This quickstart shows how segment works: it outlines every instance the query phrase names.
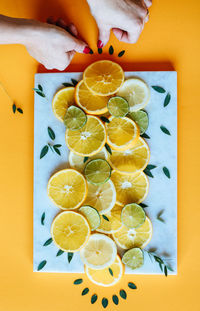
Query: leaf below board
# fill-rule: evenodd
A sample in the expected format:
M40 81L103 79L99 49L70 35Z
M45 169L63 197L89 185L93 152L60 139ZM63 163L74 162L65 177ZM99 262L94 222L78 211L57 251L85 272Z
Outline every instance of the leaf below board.
M148 176L152 178L154 178L153 173L152 175L151 171L146 168L144 171L144 173Z
M164 267L164 271L166 278L168 274L167 268L166 264Z
M89 54L94 54L93 50L90 48L90 50Z
M126 299L127 297L126 291L122 289L122 291L121 289L119 293L121 297L121 298Z
M84 290L83 288L82 295L82 296L86 295L89 291L89 288L85 288Z
M73 84L67 82L65 83L66 82L62 83L63 86L68 87L73 87Z
M118 53L118 57L122 57L125 53L125 50L123 50Z
M70 263L73 257L74 253L72 252L68 252L68 262Z
M44 211L41 217L41 224L44 225L45 216L45 212Z
M102 305L105 309L108 305L108 299L107 298L103 298L102 301Z
M105 147L110 154L112 155L112 151L110 147L107 143L105 143Z
M163 171L166 176L170 179L170 173L167 167L163 167Z
M108 269L110 274L112 275L110 276L113 276L113 272L111 268Z
M170 135L171 135L171 134L167 128L165 126L161 125L160 128L165 134Z
M48 263L46 262L48 261L45 260L41 261L37 268L37 271L39 271L44 268L44 266Z
M21 108L17 108L17 111L22 114L23 114L23 110Z
M143 203L138 204L143 208L145 208L149 206Z
M148 165L147 165L146 169L151 170L157 167L158 166L150 164Z
M91 298L91 304L93 304L97 301L98 297L96 294L93 294Z
M54 145L53 148L58 155L61 155L61 153L59 149Z
M159 86L152 86L153 89L159 93L165 93L166 92L164 88Z
M128 286L130 289L137 289L136 285L134 283L130 282L129 281Z
M171 99L171 95L168 93L165 98L164 103L164 107L166 107L169 103Z
M79 278L81 279L77 279L74 281L74 285L78 285L82 283L83 281L83 279Z
M109 221L109 219L106 215L102 215L103 218L107 221Z
M108 123L110 123L109 119L103 116L100 117L100 118L103 122Z
M76 86L78 83L78 81L72 78L71 80L73 84L73 86Z
M112 45L109 47L109 53L111 56L114 52L114 49Z
M43 87L39 84L38 85L38 89L41 91L43 91Z
M140 136L143 138L150 139L150 136L145 133L144 133Z
M59 249L56 255L57 257L62 255L64 252L63 250Z
M43 246L47 246L51 244L53 240L51 239L53 238L49 238L43 245Z
M84 157L83 162L83 163L88 162L86 161L90 158L88 157Z
M47 153L49 149L48 145L45 145L42 149L40 155L40 159L42 159Z
M119 304L119 299L117 295L113 295L112 298L114 304L117 305Z
M13 113L17 112L16 111L16 105L14 103L12 106Z
M52 127L48 127L47 131L48 129L48 134L51 139L54 140L55 138L56 137L54 131L50 128Z
M102 54L103 51L102 48L98 48L98 53L101 54Z

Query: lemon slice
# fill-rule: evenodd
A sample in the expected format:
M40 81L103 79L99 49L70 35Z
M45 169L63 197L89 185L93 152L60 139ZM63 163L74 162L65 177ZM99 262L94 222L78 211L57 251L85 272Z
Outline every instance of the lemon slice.
M149 218L147 216L146 219L142 226L136 229L130 229L124 226L117 232L112 234L113 237L115 241L118 246L124 249L129 249L135 247L144 248L150 241L152 237L152 224Z
M67 87L58 91L54 96L52 102L52 109L55 116L62 122L63 122L64 118L65 115L68 107L74 104L75 100L74 98L75 88L73 87Z
M83 216L78 213L71 211L66 211L57 215L52 222L51 231L52 238L55 244L62 250L68 252L76 252L78 251L85 245L89 238L90 234L90 229L89 225L87 221Z
M142 267L144 263L144 258L143 251L139 248L133 248L127 251L126 251L122 258L122 262L130 268L132 269L136 269Z
M116 232L120 230L120 229L123 225L121 221L121 215L122 207L116 204L109 212L103 215L100 215L101 221L100 226L95 230L98 232L104 233L108 233L108 234Z
M131 203L124 206L123 210L122 208L121 216L122 222L126 227L131 228L137 228L141 226L145 221L146 217L146 215L142 207L135 203Z
M115 260L117 253L117 249L116 245L112 239L107 236L103 234L96 233L91 235L87 243L84 248L81 249L80 254L81 259L84 264L93 269L103 269L111 265Z
M132 148L130 148L124 151L120 151L112 150L112 155L108 153L108 161L113 169L114 169L122 174L131 174L144 170L148 164L150 159L150 151L148 146L144 139L143 140L140 136L139 138Z
M65 135L66 143L67 145L70 150L78 155L83 156L91 156L101 151L101 150L104 146L106 141L106 134L105 127L103 123L98 117L93 116L89 116L88 115L86 124L79 130L74 131L67 129L66 132L66 137Z
M90 160L86 165L84 170L84 174L88 182L97 185L104 183L108 181L111 175L111 168L109 164L106 160L102 159L92 159L94 160Z
M84 110L87 114L100 115L105 113L108 111L107 104L109 97L105 96L101 96L95 95L87 88L83 80L82 80L76 85L75 94L75 100L78 106Z
M64 118L64 124L68 129L72 130L76 130L80 129L86 124L87 118L86 114L79 108L73 105L68 108Z
M145 134L143 133L147 130L149 122L148 117L148 115L146 111L140 110L138 110L140 111L130 112L128 116L134 121L137 123L140 129L140 135Z
M117 95L122 97L126 99L128 101L130 108L130 112L135 111L137 111L143 108L148 104L150 97L150 91L148 85L143 81L139 79L135 78L134 79L130 79L126 80L118 92Z
M82 204L86 197L87 193L87 183L83 175L77 171L73 169L64 169L54 174L49 180L47 187L47 192L49 197L55 205L62 209L66 210L70 209L74 209L78 208Z
M111 97L108 102L108 110L112 116L117 117L125 117L129 111L129 105L127 101L123 98L119 96L113 96L115 97Z
M92 282L97 285L107 287L114 285L120 281L122 277L123 273L123 266L120 258L117 254L117 256L113 264L106 268L100 270L96 270L88 267L89 266L85 266L85 270L86 274L90 280Z
M116 200L117 204L123 206L130 203L139 203L143 201L146 197L148 193L149 187L149 182L147 176L142 172L137 173L132 175L121 175L123 174L116 172L118 171L112 171L111 178L114 184L116 190L117 196Z
M98 212L95 208L92 207L87 205L83 205L85 206L82 206L79 210L81 214L85 216L89 224L92 231L98 228L100 224L100 216Z
M124 73L122 69L118 64L108 60L102 60L93 63L86 68L83 74L83 79L85 84L89 89L92 92L97 95L102 96L107 96L111 95L115 93L119 90L122 85L124 81Z
M109 212L114 206L116 202L116 191L113 182L109 179L106 183L99 185L94 185L90 183L88 183L88 193L85 201L84 204L92 206L97 209L100 214L103 214Z
M122 118L117 118L112 116L110 117L109 118L110 123L106 123L107 137L107 141L110 146L113 150L119 150L123 151L130 148L135 144L139 137L139 128L135 122L130 119L126 117Z

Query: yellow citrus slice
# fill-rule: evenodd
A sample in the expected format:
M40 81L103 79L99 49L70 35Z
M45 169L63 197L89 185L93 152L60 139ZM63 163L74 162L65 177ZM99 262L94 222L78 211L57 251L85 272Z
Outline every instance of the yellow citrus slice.
M103 269L111 265L115 260L117 253L117 249L116 245L112 239L107 236L103 234L96 233L91 235L87 243L84 248L81 249L80 254L81 260L82 260L84 264L93 269Z
M133 147L128 149L124 151L120 151L112 150L112 156L110 153L108 156L108 161L113 169L114 169L122 174L131 174L144 170L149 162L150 158L150 151L148 146L146 142L140 136L139 138L136 142Z
M101 151L101 150L104 146L106 141L106 134L105 127L103 123L99 118L94 116L88 115L86 124L79 130L74 131L72 130L67 129L65 139L66 137L66 143L69 149L76 154L84 157L85 156L91 156Z
M97 285L106 287L114 285L122 278L123 272L123 266L120 258L117 254L117 256L113 264L106 268L100 270L96 270L88 267L89 266L85 266L85 270L86 274L91 281Z
M101 96L95 95L88 89L83 80L81 80L77 85L75 91L75 100L78 106L82 108L85 112L89 114L100 115L105 113L108 111L107 104L110 97L105 96Z
M111 95L115 93L119 90L122 85L124 81L124 73L122 69L118 64L108 60L102 60L93 63L86 68L83 74L83 79L85 84L89 89L92 92L97 95L102 96L107 96Z
M88 183L88 192L87 197L84 203L85 205L89 205L97 209L100 214L103 214L109 212L114 206L116 202L116 191L113 182L109 179L106 183L98 185L93 185L95 184Z
M61 213L56 216L52 223L51 230L51 232L52 238L56 245L62 250L68 252L76 252L80 250L85 244L88 240L90 235L90 228L88 223L85 217L84 218L81 214L71 211L66 211Z
M103 215L100 215L101 221L100 226L95 230L102 233L108 233L108 234L116 232L120 229L123 225L121 221L121 215L122 207L116 204L109 212Z
M110 116L109 119L110 122L106 124L107 137L107 141L110 146L113 150L119 150L123 151L128 149L132 147L137 141L139 137L139 128L137 124L132 120L126 117L122 118L118 118Z
M124 249L129 249L135 247L144 248L150 241L152 237L152 233L153 229L152 228L152 224L149 218L147 216L146 219L143 225L136 229L130 229L124 226L117 232L112 234L113 237L115 241L118 246Z
M123 175L120 173L116 171L112 171L111 178L114 184L116 190L117 196L116 200L117 204L123 206L130 203L139 203L143 201L146 197L148 193L149 187L149 182L147 177L143 172L139 172L135 174L131 175Z
M52 102L52 107L54 115L62 122L64 121L64 117L66 113L68 107L72 105L75 101L74 97L75 89L74 87L67 87L58 91L54 96Z
M87 183L83 175L79 172L73 169L64 169L54 174L49 180L47 187L47 192L49 197L55 205L62 209L66 210L71 209L75 209L79 207L84 201L87 195Z

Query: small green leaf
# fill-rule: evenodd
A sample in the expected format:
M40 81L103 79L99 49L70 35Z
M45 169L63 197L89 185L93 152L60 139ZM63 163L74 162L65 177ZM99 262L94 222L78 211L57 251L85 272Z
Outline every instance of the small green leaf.
M153 173L152 175L151 171L146 168L144 171L144 173L150 177L154 178Z
M153 89L159 93L165 93L166 92L165 89L159 86L152 86Z
M110 123L109 119L103 116L100 117L100 118L103 122L108 123Z
M168 273L166 264L164 267L164 273L167 278Z
M48 263L46 262L48 261L45 260L41 261L37 268L37 271L39 271L44 268L44 266Z
M174 271L171 266L170 267L167 263L166 265L167 269L173 272Z
M165 126L161 125L160 128L165 134L170 135L171 135L171 134L167 128Z
M43 91L43 87L39 84L38 85L38 89L41 91Z
M171 99L171 95L168 93L165 98L164 103L164 107L166 107L169 103Z
M57 256L59 256L63 254L65 252L63 250L59 249L56 255Z
M82 283L83 281L83 279L81 277L80 279L76 279L74 282L74 285L78 285Z
M105 143L105 147L110 154L112 155L112 151L110 147L107 143Z
M52 243L53 239L52 241L52 238L49 238L43 245L43 246L47 246Z
M23 110L21 108L17 108L17 111L22 114L23 114Z
M137 289L136 285L134 283L130 282L129 281L128 286L130 289Z
M108 269L110 274L112 275L110 276L113 276L113 272L111 268Z
M73 84L67 82L65 83L66 82L62 83L63 86L68 87L73 87Z
M102 54L103 51L102 48L98 48L98 53L101 54Z
M91 298L91 304L93 304L97 301L98 297L96 294L93 294Z
M63 145L60 144L55 144L54 147L59 148Z
M114 304L117 305L118 305L119 301L119 299L117 295L113 295L112 298Z
M150 136L145 133L144 133L140 136L143 138L150 139Z
M16 105L14 103L12 106L13 113L17 112L16 111Z
M71 79L71 80L73 84L73 86L76 86L78 83L78 81L74 79Z
M108 217L106 215L102 215L103 218L107 221L109 221Z
M149 206L143 203L138 204L143 208L145 208Z
M45 212L44 211L41 217L41 224L44 225L45 216Z
M155 255L154 256L155 261L157 261L159 263L164 264L163 260L159 257Z
M53 148L57 154L61 155L60 150L59 149L55 147L55 146L54 144Z
M89 288L85 288L84 290L83 288L82 295L82 296L86 295L89 291Z
M48 128L48 134L51 139L54 140L56 136L55 135L54 131L49 127Z
M70 263L73 257L74 253L72 252L68 252L68 262Z
M157 220L158 220L164 223L165 222L164 219L160 216L163 214L164 210L163 208L157 215Z
M44 97L45 97L45 94L43 92L36 88L33 88L33 89L39 96Z
M125 290L121 289L123 290L120 290L119 295L120 293L121 298L126 299L127 298L127 294L126 294Z
M42 149L40 155L40 159L42 159L47 153L49 149L48 145L45 145Z
M121 50L123 51L119 52L118 57L122 57L124 55L125 51L126 50Z
M90 48L90 50L89 54L94 54L93 50Z
M88 157L84 157L83 162L83 163L88 162L86 161L90 158Z
M102 305L105 309L108 305L108 299L107 298L103 298L102 301Z
M167 167L163 167L163 171L166 176L170 179L170 173Z
M162 272L163 272L163 267L161 263L159 261L159 266Z
M156 165L149 164L149 166L148 164L146 168L149 170L151 170L157 167Z
M112 45L109 47L109 53L111 56L114 52L114 49Z

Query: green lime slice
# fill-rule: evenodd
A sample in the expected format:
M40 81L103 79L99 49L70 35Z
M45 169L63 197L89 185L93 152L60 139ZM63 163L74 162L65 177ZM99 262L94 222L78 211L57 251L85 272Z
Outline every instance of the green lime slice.
M92 231L98 228L99 227L101 222L99 212L94 208L88 205L84 205L86 206L82 206L79 210L82 215L85 216L90 226Z
M93 159L86 164L84 171L85 176L88 181L89 182L96 185L102 184L109 180L109 179L111 175L111 168L109 164L106 160L102 159Z
M146 215L142 207L135 203L131 203L124 206L121 213L121 220L124 225L129 228L137 228L141 226L144 222L146 218Z
M73 105L68 108L64 118L64 124L68 129L73 130L78 130L80 129L86 124L87 118L86 114L83 111L83 110Z
M116 97L111 97L108 102L107 107L108 105L108 109L111 115L115 117L125 117L129 111L129 105L127 101L127 100L122 97L118 96L114 96Z
M130 118L137 123L140 129L140 135L144 134L144 131L145 133L147 129L149 124L148 115L146 111L140 110L136 112L130 112L129 115Z
M140 268L143 265L144 261L143 251L139 248L133 248L125 252L125 253L122 258L122 262L126 265L132 269Z

